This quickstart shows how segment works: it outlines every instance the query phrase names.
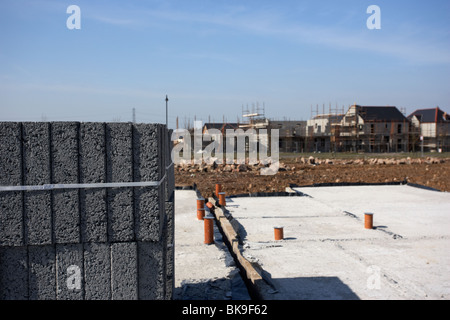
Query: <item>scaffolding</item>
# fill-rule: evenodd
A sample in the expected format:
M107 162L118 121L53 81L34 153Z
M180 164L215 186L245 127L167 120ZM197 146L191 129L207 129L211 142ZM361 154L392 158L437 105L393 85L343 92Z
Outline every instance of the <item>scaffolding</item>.
M240 128L251 129L260 129L267 128L269 123L268 120L265 116L265 103L261 107L258 101L257 104L253 103L251 109L249 109L248 103L246 107L242 106L242 117L243 121L239 125Z
M324 104L322 106L322 113L319 113L319 107L318 103L314 108L311 104L311 116L306 129L305 150L311 152L335 152L338 150L340 142L340 130L341 120L344 115L344 105L341 109L337 104L333 109L330 102L327 113Z

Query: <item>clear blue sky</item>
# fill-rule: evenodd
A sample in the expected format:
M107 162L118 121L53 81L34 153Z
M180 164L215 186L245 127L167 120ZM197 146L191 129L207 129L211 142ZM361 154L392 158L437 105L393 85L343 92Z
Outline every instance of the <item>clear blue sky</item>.
M347 109L350 104L373 105L394 105L410 113L416 109L440 106L445 111L450 112L450 0L412 1L356 0L330 1L272 0L147 1L135 0L122 1L32 0L0 0L0 120L15 121L73 121L131 121L134 107L138 122L165 122L165 94L169 95L169 125L174 128L177 115L182 127L186 119L222 121L223 117L233 123L241 114L243 105L264 104L266 116L279 119L306 120L311 116L311 105L328 110L329 104ZM81 30L70 30L66 27L67 7L74 4L81 8ZM367 7L374 4L381 8L381 30L369 30L365 24L368 18Z

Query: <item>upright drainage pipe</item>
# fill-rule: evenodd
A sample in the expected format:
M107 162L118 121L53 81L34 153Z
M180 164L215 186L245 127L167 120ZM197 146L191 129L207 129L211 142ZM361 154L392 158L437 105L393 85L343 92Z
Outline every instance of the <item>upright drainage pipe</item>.
M197 209L199 209L204 208L205 204L205 199L201 197L197 199Z
M211 215L209 215L204 217L204 232L205 236L204 243L209 245L214 243L214 231L213 227L214 223L214 217Z
M200 220L204 220L205 214L205 208L200 208L198 209L197 210L197 219Z
M274 229L274 237L276 241L281 240L285 239L284 238L284 228L281 226L275 226Z
M205 214L205 199L203 198L198 198L197 201L197 219L202 221Z
M219 197L219 194L222 190L222 185L218 183L216 183L215 188L215 193L216 197Z
M373 213L365 213L365 229L373 229Z
M219 204L222 206L226 206L226 201L225 194L227 193L223 192L219 192Z

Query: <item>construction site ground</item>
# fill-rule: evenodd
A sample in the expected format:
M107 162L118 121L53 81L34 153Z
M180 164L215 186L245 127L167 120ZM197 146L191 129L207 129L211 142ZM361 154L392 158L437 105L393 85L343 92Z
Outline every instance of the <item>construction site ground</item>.
M227 199L226 209L232 217L241 243L241 254L257 268L268 285L260 293L263 299L272 300L313 300L331 299L336 300L371 299L394 300L450 299L450 194L404 185L362 186L294 188L301 196L281 197L239 197ZM373 228L365 229L365 213L373 213ZM275 240L274 226L283 228L283 240Z
M299 186L307 186L317 184L373 183L394 183L407 182L424 186L443 191L450 192L450 159L442 157L433 162L430 157L424 157L420 164L416 162L410 164L406 162L399 164L372 164L368 158L363 156L355 156L351 158L331 160L332 164L304 164L299 161L300 155L280 158L282 169L278 171L276 175L262 175L256 170L241 172L237 170L226 172L217 170L210 172L201 171L192 169L188 170L175 169L176 186L191 186L195 184L203 196L210 196L216 183L223 183L223 190L227 196L254 193L263 193L284 192L286 187L291 184Z
M265 286L259 287L259 297L269 300L324 299L450 299L450 256L448 250L450 240L450 160L443 157L442 161L407 164L369 165L366 161L348 164L303 164L295 157L282 159L284 167L290 167L272 176L261 176L256 171L238 172L192 172L175 170L177 188L196 186L197 190L176 190L176 245L175 270L176 278L175 299L190 300L229 300L249 298L232 257L224 242L224 234L217 231L221 221L216 220L214 245L203 245L203 223L196 219L195 204L198 195L211 196L216 183L221 183L227 195L227 205L224 209L238 235L240 253L263 277ZM374 213L374 229L364 229L364 212ZM284 228L284 240L275 241L273 228L278 225ZM361 185L345 186L345 184L387 184L404 181L415 185ZM277 191L285 195L287 190L291 196L277 196ZM258 197L258 193L264 193L265 197ZM340 186L323 187L327 184ZM322 187L311 187L320 183Z
M214 244L210 245L204 244L204 222L197 219L196 207L197 193L193 190L175 190L175 281L174 300L250 300L249 294L237 267L225 244L216 224L214 226Z

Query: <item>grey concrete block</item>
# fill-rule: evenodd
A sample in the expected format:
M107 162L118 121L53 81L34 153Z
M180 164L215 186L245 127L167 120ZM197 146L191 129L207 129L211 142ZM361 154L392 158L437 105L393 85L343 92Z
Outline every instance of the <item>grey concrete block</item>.
M24 181L25 185L39 185L52 182L50 180L50 130L49 123L41 122L26 122L22 124L23 132L22 131L23 141Z
M110 244L106 243L84 243L84 259L85 281L85 300L107 300L111 299L111 259Z
M79 146L80 150L79 165L80 170L79 175L80 179L80 183L102 183L106 182L106 147L105 124L101 123L80 123L80 137ZM107 216L106 189L80 189L80 196L81 234L82 242L107 242Z
M84 300L84 278L83 249L82 244L56 244L56 264L57 268L56 272L57 286L57 294L56 298L59 300Z
M19 246L24 245L23 224L23 197L22 192L0 192L0 246Z
M21 124L12 122L0 122L0 185L5 186L18 186L22 185L22 143ZM10 245L19 246L24 245L23 224L23 203L22 192L0 192L0 246L4 245L6 246Z
M134 177L134 181L158 181L164 176L163 161L163 149L161 129L162 126L158 124L135 124L133 127L133 158L134 164L133 169Z
M75 189L76 190L55 190L52 192L53 198L52 197L53 211L53 223L54 241L57 243L62 243L66 244L73 243L80 243L80 222L79 199L78 200L79 190Z
M133 169L132 162L133 164L132 147L132 127L130 123L106 123L106 141L107 163L107 176L108 182L132 182L133 178Z
M28 268L27 247L0 247L0 300L28 300Z
M80 156L79 160L80 162L80 171L79 173L80 181L86 183L101 183L106 182L106 148L105 125L104 123L80 123L80 136L79 140Z
M174 271L175 255L175 234L174 203L174 195L170 200L172 201L167 201L165 206L166 210L166 220L167 218L166 226L164 229L164 236L166 239L167 248L166 253L166 299L168 300L172 299L173 295L174 287L174 277L175 269Z
M27 245L44 245L52 243L52 224L51 201L51 195L50 191L26 191L24 194L24 204L25 226L25 237Z
M159 242L138 242L139 266L139 299L144 300L161 300L165 299L165 282L166 278L165 249L165 241Z
M51 183L50 158L50 132L48 123L35 123L27 122L22 124L23 152L23 181L25 185L41 185ZM43 245L52 243L52 223L51 200L50 191L24 191L25 243L31 245Z
M106 126L107 182L133 182L132 142L132 128L130 123L107 123ZM113 242L130 241L134 241L134 226L133 203L133 188L110 188L107 190L108 216L108 241Z
M141 241L159 241L161 237L161 233L163 226L164 210L163 194L164 190L162 185L158 187L151 187L135 188L134 193L134 204L136 236L136 240Z
M106 197L107 193L105 189L87 189L83 190L80 190L80 201L81 223L81 232L82 242L107 242L108 225L107 210Z
M21 136L22 138L21 129L21 124L14 122L0 122L0 185L22 185L22 153Z
M133 154L134 166L133 164L134 181L160 181L163 177L165 173L163 166L164 161L163 152L163 144L162 125L158 124L135 124L133 127ZM164 183L159 187L134 188L134 195L135 222L136 232L136 239L139 241L159 241L162 227L161 220L163 207L160 200L163 195L162 191L164 187Z
M45 246L28 246L29 284L29 300L56 300L56 256L55 247L52 245L47 245Z
M108 241L110 242L133 241L135 236L134 233L134 224L133 205L132 201L133 191L131 188L109 188L107 197L108 205Z
M138 300L138 271L137 242L128 242L126 243L111 243L111 274L112 296L113 300Z
M173 194L169 201L166 201L165 206L166 215L167 223L166 227L168 231L168 242L173 243L175 239L174 240L175 220L175 194Z
M78 175L78 158L79 152L78 147L79 123L73 122L55 122L51 124L51 155L52 183L57 184L70 184L79 182ZM80 242L80 219L78 193L78 189L69 189L65 190L56 190L52 192L54 241L57 243L76 243Z
M52 164L52 175L53 183L78 183L78 156L79 152L78 147L79 123L75 122L53 122L51 125L51 142Z
M173 144L171 140L171 137L173 130L169 130L167 133L167 139L165 143L166 145L166 152L165 156L166 162L166 173L167 177L166 192L166 201L170 201L170 198L174 195L175 187L175 182L174 165L172 165L171 153L173 148Z
M173 291L173 201L169 171L164 183L158 187L87 189L75 190L67 189L0 193L0 299L170 299ZM167 130L164 125L117 123L58 123L18 123L0 124L0 166L8 175L0 175L0 182L5 185L39 185L51 183L82 183L158 181L166 174L166 166L170 164Z

